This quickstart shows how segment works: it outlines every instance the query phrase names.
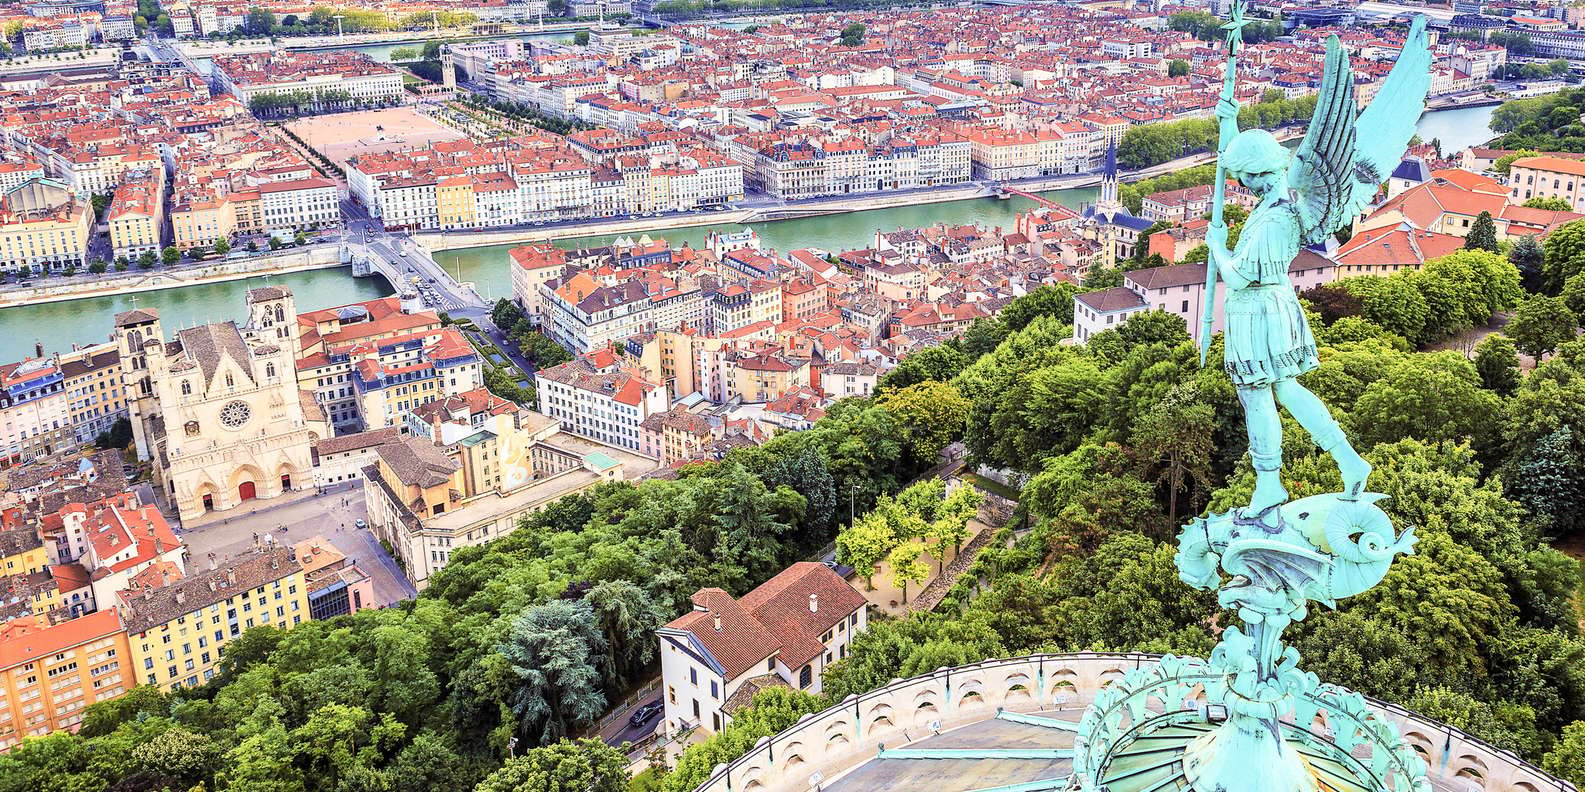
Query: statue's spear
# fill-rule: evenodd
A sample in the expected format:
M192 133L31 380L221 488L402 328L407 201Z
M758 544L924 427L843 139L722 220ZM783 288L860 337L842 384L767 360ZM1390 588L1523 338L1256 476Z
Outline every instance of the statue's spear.
M1231 102L1235 100L1237 55L1243 44L1242 29L1246 22L1243 16L1243 0L1233 0L1228 23L1221 26L1226 32L1226 44L1228 54L1220 99ZM1206 283L1203 299L1201 327L1199 341L1201 367L1205 366L1212 335L1217 287L1217 270L1214 258L1208 254L1206 264ZM1213 226L1224 224L1225 180L1225 170L1221 156L1231 139L1223 135L1218 141L1218 158L1215 170L1211 222Z

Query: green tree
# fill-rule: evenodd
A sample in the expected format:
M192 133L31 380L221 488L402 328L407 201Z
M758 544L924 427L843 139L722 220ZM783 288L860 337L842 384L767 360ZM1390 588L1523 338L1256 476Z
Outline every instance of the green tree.
M272 32L276 27L276 18L273 12L267 9L254 6L249 8L244 18L242 27L246 33L253 35L266 35Z
M1055 285L1043 285L1013 300L1000 312L999 317L1010 331L1021 331L1037 317L1050 316L1065 324L1073 324L1074 297L1079 291L1079 287L1073 283L1063 282Z
M1197 389L1175 388L1136 423L1130 441L1142 463L1141 478L1154 478L1168 493L1168 519L1171 524L1178 524L1180 496L1189 498L1190 510L1194 510L1211 481L1215 424L1215 408L1201 400Z
M218 747L208 735L195 733L178 727L166 731L134 747L131 758L144 771L186 786L209 783L212 777L213 767L220 756Z
M1509 173L1512 163L1520 159L1539 156L1539 152L1527 149L1521 149L1507 153L1493 162L1493 170L1500 174L1506 175ZM1497 120L1494 113L1494 124Z
M1189 75L1190 71L1190 65L1188 61L1181 59L1173 59L1168 66L1168 76L1171 78L1185 77Z
M1483 387L1505 397L1512 395L1519 385L1521 377L1520 364L1515 343L1504 334L1495 333L1485 337L1476 345L1474 362Z
M1545 756L1542 762L1542 767L1545 771L1570 782L1579 787L1585 786L1585 721L1577 721L1563 728L1562 737Z
M1559 294L1566 280L1585 269L1585 220L1577 220L1565 224L1547 235L1543 245L1542 285L1547 294Z
M1522 289L1528 293L1534 293L1541 290L1544 276L1544 252L1541 244L1534 235L1519 235L1514 241L1507 257L1520 274Z
M1563 426L1538 441L1514 460L1513 470L1506 487L1509 497L1524 507L1531 516L1540 522L1539 531L1552 536L1565 536L1577 531L1585 514L1585 460L1579 451L1575 436L1569 427Z
M165 266L170 266L174 265L180 261L181 255L180 251L173 246L168 246L161 251L161 261Z
M968 357L955 346L943 344L925 347L906 356L899 364L881 376L878 385L880 391L896 391L931 380L948 382L969 364Z
M866 27L863 23L853 22L844 27L840 34L839 43L845 47L857 47L863 42L867 31Z
M876 566L897 543L891 526L884 516L872 512L864 515L839 533L836 539L836 545L840 558L864 577L867 590L874 591L872 579Z
M1526 207L1551 211L1572 211L1574 207L1566 200L1561 198L1549 196L1538 196L1526 200L1522 205Z
M599 667L609 651L592 606L586 601L557 600L525 609L497 650L506 660L517 685L508 702L518 721L518 732L536 738L541 744L550 743L598 718L606 704Z
M509 760L474 787L477 792L625 792L628 783L627 760L623 753L597 739L581 739L574 741L564 739L547 746L531 749L523 755Z
M1499 253L1499 247L1497 241L1495 223L1489 211L1482 211L1477 217L1465 238L1464 250L1483 250L1493 253Z
M89 271L94 274L103 274L109 268L104 260L95 258L89 265Z
M933 380L928 380L881 396L878 404L892 415L900 432L900 438L917 467L924 468L936 463L941 452L946 446L962 437L973 405L950 383Z
M670 614L660 607L643 588L628 580L606 580L592 587L586 596L598 619L609 655L606 664L612 670L605 683L612 687L625 684L636 677L654 657L655 649L654 631L670 621Z
M1526 756L1538 756L1541 742L1534 721L1535 713L1530 707L1504 702L1493 705L1480 700L1466 692L1445 687L1430 687L1419 690L1404 704L1411 710L1420 715L1458 728L1500 748Z
M1420 339L1430 315L1430 310L1425 298L1412 280L1409 273L1398 273L1387 277L1369 276L1353 277L1339 281L1339 285L1361 299L1362 316L1381 327L1414 343Z
M574 34L573 43L578 46L587 46L589 42L590 38L588 31L579 31ZM552 3L561 2L564 7L566 4L566 0L552 0Z
M886 558L892 572L892 584L900 588L902 600L905 604L908 598L908 583L919 583L929 578L929 568L920 558L924 550L923 546L914 542L905 542L896 546Z
M760 738L778 733L793 725L805 714L816 712L824 707L824 699L799 691L779 686L764 689L755 694L749 706L735 713L730 723L702 742L688 747L679 758L675 769L663 778L662 789L666 792L690 792L708 779L717 765L731 762L749 751Z
M137 263L140 268L147 269L154 267L158 260L155 254L151 251L146 251L137 257Z
M224 256L230 253L232 249L230 242L223 237L216 240L214 247L214 252L219 256Z
M1538 360L1555 350L1559 345L1575 337L1576 331L1576 318L1561 298L1535 294L1521 304L1505 329L1505 333L1512 338L1519 351Z

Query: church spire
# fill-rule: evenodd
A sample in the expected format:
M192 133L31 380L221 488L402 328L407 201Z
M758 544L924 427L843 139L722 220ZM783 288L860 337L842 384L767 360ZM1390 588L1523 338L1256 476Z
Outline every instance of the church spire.
M1104 161L1102 176L1097 203L1101 207L1114 208L1118 202L1118 180L1115 142L1110 142L1108 146Z

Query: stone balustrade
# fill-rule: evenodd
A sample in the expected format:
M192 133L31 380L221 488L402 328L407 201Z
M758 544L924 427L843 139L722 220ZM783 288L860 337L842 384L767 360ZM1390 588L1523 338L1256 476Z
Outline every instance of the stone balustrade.
M760 740L752 750L729 765L719 765L696 792L803 792L875 757L882 744L894 749L943 731L993 718L1000 709L1015 712L1082 710L1099 689L1121 679L1128 670L1157 664L1160 656L1140 653L1079 653L1038 655L988 661L956 668L945 668L852 697L822 712L808 715L786 731ZM1428 776L1436 789L1457 792L1578 792L1573 784L1552 777L1511 752L1495 748L1458 729L1419 716L1399 706L1367 698L1370 709L1390 721L1428 765Z

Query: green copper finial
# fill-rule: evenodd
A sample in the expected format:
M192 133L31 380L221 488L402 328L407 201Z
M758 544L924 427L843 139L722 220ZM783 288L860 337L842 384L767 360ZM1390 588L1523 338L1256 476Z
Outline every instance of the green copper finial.
M1320 788L1305 752L1323 749L1301 734L1318 710L1344 716L1357 698L1299 669L1299 653L1281 640L1286 627L1306 617L1311 602L1332 606L1381 582L1396 556L1414 552L1414 529L1398 534L1376 503L1385 496L1364 491L1372 468L1354 449L1326 406L1296 379L1319 364L1315 341L1286 271L1303 246L1318 244L1358 215L1403 154L1424 106L1432 65L1423 16L1413 22L1399 59L1368 110L1359 113L1349 59L1335 36L1327 42L1325 72L1313 119L1298 152L1292 156L1268 131L1238 130L1234 80L1244 21L1242 3L1235 1L1228 24L1228 68L1217 110L1221 135L1211 226L1205 316L1213 315L1216 284L1225 283L1223 365L1243 403L1256 486L1248 506L1194 520L1181 531L1176 561L1181 579L1195 587L1217 592L1220 605L1235 612L1243 624L1227 627L1208 661L1179 658L1103 692L1085 715L1076 742L1075 776L1078 790L1131 788L1107 774L1113 753L1154 728L1193 720L1216 725L1182 746L1181 770L1188 787L1199 792L1312 792ZM1344 491L1290 502L1281 480L1282 440L1279 405L1291 414L1340 467ZM1425 788L1423 767L1392 730L1370 727L1383 762L1359 770L1364 775L1396 774L1416 789ZM1224 177L1235 179L1258 198L1233 249L1223 219ZM1198 679L1210 708L1173 711L1172 693ZM1143 707L1155 696L1168 712L1151 719ZM1202 328L1202 358L1211 332Z

